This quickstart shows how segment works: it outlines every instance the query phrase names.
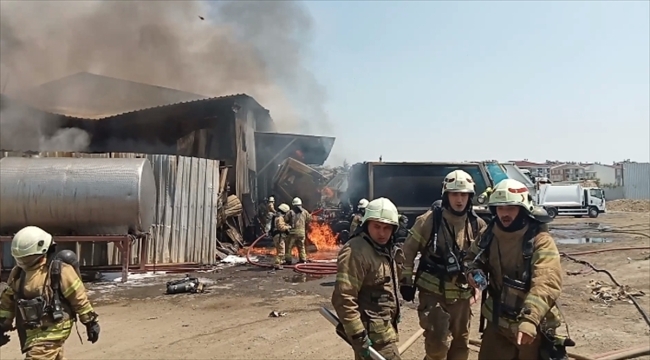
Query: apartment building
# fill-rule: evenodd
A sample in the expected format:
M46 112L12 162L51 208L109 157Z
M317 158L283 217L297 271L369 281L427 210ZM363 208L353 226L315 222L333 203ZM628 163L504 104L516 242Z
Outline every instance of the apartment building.
M550 172L551 164L531 162L527 160L521 161L510 161L514 164L521 169L526 169L530 172L532 176L550 178Z
M595 163L593 164L586 164L585 168L586 178L589 179L598 179L601 185L605 184L617 186L623 186L623 177L622 166L619 164L611 165Z
M550 175L549 179L553 182L572 181L578 181L583 180L587 178L587 170L585 167L578 164L561 164L559 165L555 165L550 167Z

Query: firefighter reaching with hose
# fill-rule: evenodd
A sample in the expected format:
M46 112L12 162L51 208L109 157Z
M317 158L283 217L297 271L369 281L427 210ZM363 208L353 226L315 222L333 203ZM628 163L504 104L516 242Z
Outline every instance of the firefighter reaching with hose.
M394 245L394 234L398 226L398 216L397 209L391 201L385 198L379 198L372 201L367 205L360 229L344 246L340 251L337 260L337 274L332 299L332 304L342 325L339 331L344 333L355 352L355 359L365 359L370 357L370 346L387 360L397 360L401 359L397 345L398 339L397 325L400 319L400 309L398 297L398 268L403 259L399 249Z
M484 292L481 311L481 326L479 330L483 332L479 360L498 359L546 360L567 359L565 347L576 345L569 338L558 336L555 332L562 319L556 303L562 288L562 273L559 252L545 222L552 220L547 216L538 216L526 186L514 179L504 179L496 186L488 201L488 205L495 218L479 240L473 244L465 258L468 280L470 285ZM483 328L485 319L488 325Z
M291 226L287 225L284 218L291 208L288 205L283 203L278 206L278 210L274 215L271 225L270 234L272 236L276 251L276 256L274 264L274 269L279 270L283 268L283 265L290 265L292 261L291 252L288 252L289 255L287 259L286 242L288 234L291 229Z
M17 265L11 271L7 286L0 297L0 331L3 335L10 330L15 319L15 327L18 333L22 350L26 360L64 360L63 345L70 335L77 318L85 325L89 341L94 344L99 338L100 328L97 320L98 316L94 311L78 272L78 262L73 252L65 250L55 255L55 245L50 234L35 226L27 226L14 235L11 245L11 251Z
M469 356L469 338L472 300L476 291L469 286L461 265L466 252L474 241L479 238L480 232L486 228L485 222L476 216L472 209L472 199L475 192L474 182L470 175L461 170L456 170L446 175L443 183L441 206L432 206L431 210L418 217L403 246L405 260L402 274L400 291L405 301L414 301L416 286L419 291L419 300L418 313L420 326L424 329L426 360L467 360ZM419 265L414 279L412 274L417 253L421 253Z

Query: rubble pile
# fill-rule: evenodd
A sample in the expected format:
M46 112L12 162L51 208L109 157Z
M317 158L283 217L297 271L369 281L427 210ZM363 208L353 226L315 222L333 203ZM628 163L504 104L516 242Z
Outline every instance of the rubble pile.
M623 199L618 200L607 201L607 209L611 211L634 212L650 212L650 200L641 200Z

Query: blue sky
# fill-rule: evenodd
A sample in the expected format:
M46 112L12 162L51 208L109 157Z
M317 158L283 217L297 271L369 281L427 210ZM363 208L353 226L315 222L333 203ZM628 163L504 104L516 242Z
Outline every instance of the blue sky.
M650 7L647 1L626 2L568 1L509 1L499 2L477 1L358 2L310 1L305 4L313 15L315 24L310 66L328 93L327 111L334 126L330 131L337 139L328 163L376 160L382 155L384 161L453 161L495 159L565 160L610 162L630 158L637 161L650 161Z

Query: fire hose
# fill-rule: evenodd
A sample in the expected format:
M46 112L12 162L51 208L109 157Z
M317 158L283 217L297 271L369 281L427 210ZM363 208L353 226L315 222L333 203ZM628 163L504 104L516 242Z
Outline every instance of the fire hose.
M283 267L293 269L295 272L319 276L334 275L337 271L337 267L335 263L312 262L310 263L305 263L293 265L286 265ZM257 238L248 248L246 254L246 259L248 263L254 266L266 268L273 268L272 264L258 262L251 259L251 251L259 241L267 235L265 234Z

